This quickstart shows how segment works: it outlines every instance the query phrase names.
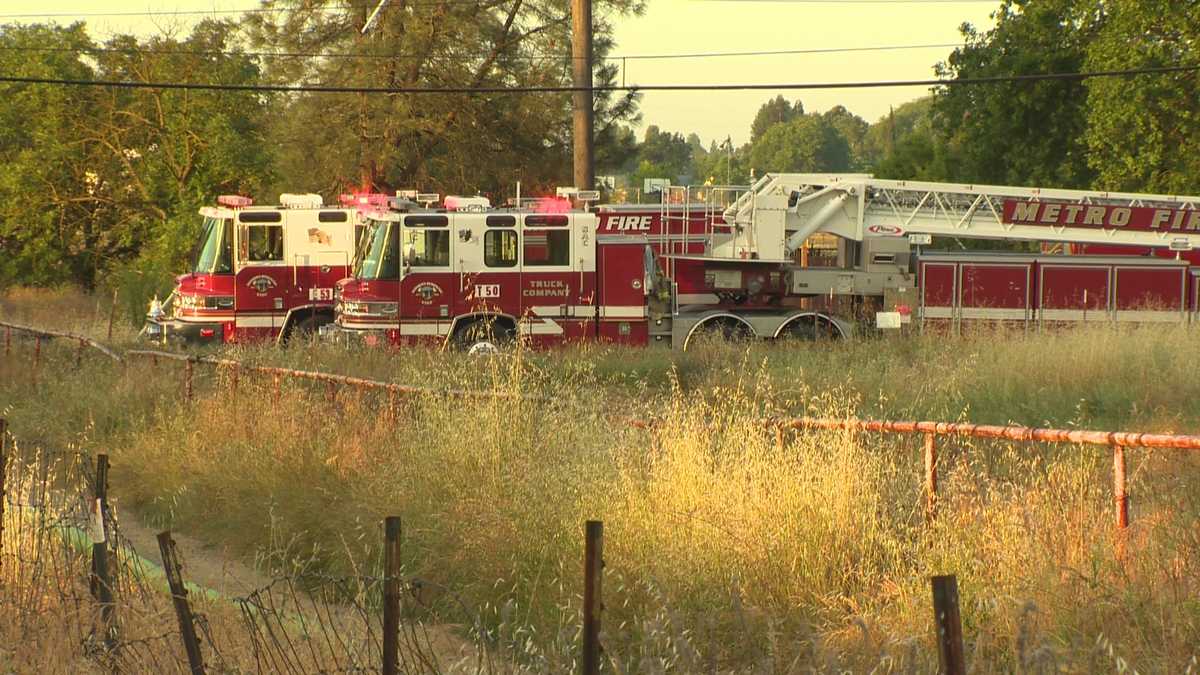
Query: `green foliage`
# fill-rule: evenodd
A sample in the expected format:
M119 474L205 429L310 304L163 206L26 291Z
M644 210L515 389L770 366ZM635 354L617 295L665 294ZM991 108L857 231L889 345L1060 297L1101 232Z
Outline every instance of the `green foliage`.
M282 100L271 134L300 141L276 146L280 188L312 190L326 194L352 189L416 188L445 193L507 193L518 179L530 194L561 185L570 174L571 122L569 94L527 96L438 94L385 96L306 94ZM430 87L562 86L570 84L570 20L567 6L557 0L534 0L501 4L457 2L395 3L385 8L366 37L360 31L371 8L336 0L319 0L301 3L266 0L263 7L280 10L247 15L245 24L251 43L270 51L373 55L378 58L268 59L264 65L268 80L279 82L311 81L356 86ZM637 121L637 94L600 93L595 99L597 154L602 168L626 161L630 147L620 127ZM600 58L611 49L611 17L641 10L638 0L602 0L595 5L594 52ZM597 59L593 77L597 86L614 82L618 65Z
M783 96L779 95L763 104L758 111L751 125L751 143L755 142L760 138L774 125L789 122L799 116L804 115L804 108L801 102L797 101L793 104L788 102Z
M268 100L251 93L53 87L48 85L8 85L10 94L1 109L4 131L0 133L0 237L7 253L0 261L0 283L71 283L93 288L102 273L135 263L176 270L192 245L199 222L195 209L220 192L258 193L271 172L262 131ZM202 80L248 85L260 79L256 64L246 56L222 54L232 48L233 23L203 21L187 39L114 37L98 52L79 23L67 28L40 26L4 26L0 31L5 71L79 80L104 79L148 82ZM58 47L65 51L18 51L19 46Z
M750 161L753 169L759 174L772 171L787 172L846 172L850 166L850 144L829 121L820 114L800 115L788 122L773 125L754 143L750 153Z
M1088 188L1094 175L1089 166L1083 136L1086 123L1086 89L1080 80L1050 80L989 85L944 87L935 92L934 112L942 142L948 146L948 173L959 182ZM936 68L941 77L968 78L1081 71L1086 50L1096 31L1096 15L1077 9L1077 0L1032 0L1028 2L1005 1L996 12L996 27L982 34L967 24L962 30L966 43Z
M1191 72L1089 80L1087 87L1087 143L1090 167L1097 173L1096 186L1104 190L1143 191L1173 194L1195 194L1200 191L1200 108L1197 97L1200 87L1200 72ZM1104 3L1105 20L1097 35L1086 47L1086 64L1089 70L1105 70L1200 65L1200 14L1194 4L1157 0L1119 0Z

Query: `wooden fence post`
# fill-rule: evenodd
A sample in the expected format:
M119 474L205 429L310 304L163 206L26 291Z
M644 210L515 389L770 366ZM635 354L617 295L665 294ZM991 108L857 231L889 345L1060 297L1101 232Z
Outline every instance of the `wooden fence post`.
M184 381L184 394L185 400L190 402L193 398L193 379L194 369L192 357L189 357L185 362Z
M965 675L965 663L960 611L956 577L952 575L932 577L932 590L935 618L936 639L938 644L939 670L940 675Z
M11 337L12 331L11 327L7 326L5 328L5 346L4 351L5 357L10 356L11 352Z
M101 620L105 644L110 649L115 645L116 637L113 615L115 608L113 598L113 584L109 556L106 515L108 508L107 495L108 473L108 456L102 453L97 455L94 494L94 502L95 514L92 553L92 586L93 595L100 605Z
M399 656L400 592L400 550L401 518L394 516L388 516L385 521L383 608L383 675L394 675L398 674Z
M118 297L118 291L114 288L113 296L108 319L107 334L107 342L111 343L113 338L113 333L114 317L116 309Z
M926 433L924 439L925 498L926 502L925 509L926 521L931 523L936 514L938 483L936 436L934 433Z
M7 440L7 422L5 418L0 417L0 570L2 570L3 564L3 544L4 522L4 511L6 492Z
M279 402L281 395L280 384L281 378L279 373L273 373L273 403L277 405Z
M75 357L75 366L78 370L82 365L83 352L87 342L82 338L80 338L77 345Z
M599 674L601 645L599 639L603 606L601 588L603 561L603 523L599 521L587 521L585 527L584 595L583 600L583 637L582 670L583 675L595 675Z
M35 336L35 347L32 373L31 377L33 386L37 386L37 377L41 354L41 342L42 338L40 334Z
M191 672L194 675L203 675L205 671L196 633L193 615L187 597L187 591L182 576L181 567L176 555L175 546L169 530L158 534L157 538L180 629Z

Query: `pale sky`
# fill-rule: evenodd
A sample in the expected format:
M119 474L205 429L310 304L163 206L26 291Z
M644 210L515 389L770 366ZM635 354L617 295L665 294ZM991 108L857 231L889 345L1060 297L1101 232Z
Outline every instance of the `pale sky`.
M644 16L617 19L615 56L843 48L960 43L958 28L965 21L986 29L992 24L989 16L1000 0L826 0L648 0ZM948 57L951 48L916 49L768 56L650 60L626 59L626 84L834 82L923 79L933 77L933 64ZM807 111L822 111L840 103L872 123L888 112L888 108L925 94L920 87L849 90L714 92L646 92L642 101L643 125L654 124L665 130L699 134L705 144L730 136L737 145L748 140L750 123L760 104L777 94L802 100ZM0 23L39 20L34 18L5 18L1 15L224 10L238 10L258 6L251 0L1 0ZM184 29L198 17L82 17L99 39L116 32L152 33L164 28ZM52 19L67 24L76 17L58 16Z

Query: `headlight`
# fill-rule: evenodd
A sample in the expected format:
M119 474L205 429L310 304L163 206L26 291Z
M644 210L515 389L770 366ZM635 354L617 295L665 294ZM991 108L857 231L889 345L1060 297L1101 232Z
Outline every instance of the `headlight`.
M189 294L178 294L176 300L176 308L183 310L193 310L200 306L202 302L200 296Z

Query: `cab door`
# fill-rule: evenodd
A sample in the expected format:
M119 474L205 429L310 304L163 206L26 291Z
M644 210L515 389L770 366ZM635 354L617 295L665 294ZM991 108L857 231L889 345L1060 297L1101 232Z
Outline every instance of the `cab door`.
M437 324L449 321L458 279L452 263L455 246L448 216L444 214L413 214L404 217L400 232L400 242L403 270L398 301L400 322L414 323L408 328L401 327L403 333L418 335L437 335Z
M282 325L289 299L287 295L292 289L292 266L287 263L282 213L275 211L243 211L238 214L237 237L237 271L235 277L235 326L239 338L252 339L268 338L276 334Z
M456 315L483 313L507 315L518 319L521 315L520 278L520 216L515 214L463 214L458 217L461 224L457 259L460 266L460 292L456 309Z

